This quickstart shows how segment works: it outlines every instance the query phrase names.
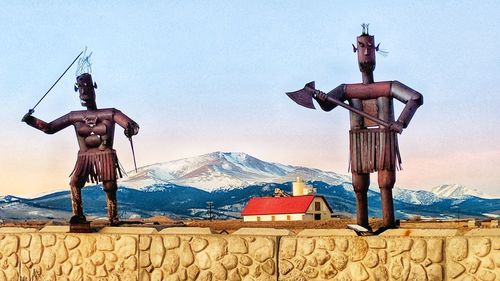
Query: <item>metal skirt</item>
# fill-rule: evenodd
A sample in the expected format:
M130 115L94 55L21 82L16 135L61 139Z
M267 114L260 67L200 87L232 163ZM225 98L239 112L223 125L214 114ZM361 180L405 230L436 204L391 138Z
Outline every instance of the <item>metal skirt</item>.
M395 171L396 169L401 170L401 160L396 133L387 129L374 128L372 129L360 129L350 130L350 171L353 173L369 173L381 170Z
M106 151L79 152L76 164L70 176L76 176L79 178L86 178L87 183L88 182L96 183L115 180L122 177L122 174L119 165L118 159L115 150L104 150Z

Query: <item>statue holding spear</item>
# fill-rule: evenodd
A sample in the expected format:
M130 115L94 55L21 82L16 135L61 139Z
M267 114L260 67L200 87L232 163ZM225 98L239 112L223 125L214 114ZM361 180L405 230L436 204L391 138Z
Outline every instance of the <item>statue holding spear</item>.
M139 132L139 125L120 111L114 108L99 109L96 104L95 93L97 85L92 79L89 59L91 54L80 59L74 90L79 93L81 104L87 109L78 111L72 111L48 123L33 116L34 110L41 100L22 118L23 122L47 134L53 134L71 125L75 128L79 149L75 166L71 174L70 183L73 216L70 221L70 229L72 225L77 232L80 226L87 225L87 229L81 231L88 231L88 223L83 212L81 190L87 182L102 183L106 196L108 215L110 225L119 225L116 194L117 190L117 181L122 175L116 152L113 148L115 123L124 128L124 135L130 139ZM77 57L42 98L42 100L80 56L82 52Z

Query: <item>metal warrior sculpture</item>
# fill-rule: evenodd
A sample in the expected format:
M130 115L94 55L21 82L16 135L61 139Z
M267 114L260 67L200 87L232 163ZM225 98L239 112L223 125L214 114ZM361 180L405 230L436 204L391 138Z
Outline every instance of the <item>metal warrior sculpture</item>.
M21 120L27 124L48 134L53 134L71 125L74 126L79 146L77 161L71 175L70 184L72 200L72 208L73 216L70 221L73 224L83 224L87 223L83 212L81 190L86 182L101 183L106 194L109 221L111 225L119 224L116 195L117 187L117 179L122 176L117 156L113 147L115 124L119 125L125 129L124 134L130 139L139 132L139 125L120 111L114 108L97 109L95 94L96 84L89 73L82 73L76 77L75 92L79 93L81 104L87 110L73 111L51 122L47 123L31 115L35 111L31 109ZM86 56L82 63L89 63ZM80 64L79 71L83 69ZM91 68L89 64L87 71Z
M357 224L369 229L368 216L367 194L370 183L370 173L377 171L381 197L384 228L390 228L395 226L395 221L392 194L392 190L396 179L396 169L400 169L401 159L397 139L397 133L401 134L403 129L407 127L412 117L419 106L423 104L423 98L421 94L397 81L374 82L373 73L376 64L375 52L379 50L379 44L375 45L374 36L368 34L368 25L362 24L363 30L361 35L357 37L357 46L353 46L353 51L357 53L359 68L362 74L362 83L354 84L342 84L326 94L316 89L313 81L307 84L299 91L287 93L290 98L300 105L313 109L315 108L312 99L316 100L324 111L330 111L338 105L350 110L350 168L357 206ZM406 104L400 115L395 121L393 103L394 99ZM348 104L343 102L347 100Z

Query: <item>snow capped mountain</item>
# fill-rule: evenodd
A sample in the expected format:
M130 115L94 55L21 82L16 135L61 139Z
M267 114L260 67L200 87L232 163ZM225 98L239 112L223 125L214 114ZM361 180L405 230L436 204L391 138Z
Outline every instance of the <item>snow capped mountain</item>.
M445 184L443 185L437 186L432 189L431 192L438 196L443 198L447 198L462 199L469 196L473 196L483 198L490 199L497 198L495 197L476 190L457 184Z
M407 203L415 204L420 205L430 205L437 202L442 201L442 198L433 193L428 191L418 190L411 190L403 189L395 187L393 190L393 198L400 201Z
M170 183L178 185L195 187L207 191L213 191L218 189L237 188L259 183L280 183L295 180L296 177L300 177L305 180L316 180L325 182L331 184L341 184L345 182L350 182L350 177L330 172L326 172L316 169L292 166L275 163L266 162L244 153L224 152L214 152L204 155L145 166L138 169L138 173L130 173L130 176L124 179L119 183L123 186L137 188L141 188L157 184L165 184Z
M14 196L8 195L6 196L0 196L0 202L5 203L9 203L19 201L19 198Z

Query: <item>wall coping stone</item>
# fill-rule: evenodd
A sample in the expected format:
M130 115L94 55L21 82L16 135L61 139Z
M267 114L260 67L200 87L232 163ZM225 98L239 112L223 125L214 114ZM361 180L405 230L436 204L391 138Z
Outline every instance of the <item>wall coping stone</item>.
M105 234L139 234L137 235L146 234L157 234L158 232L155 228L147 227L105 227L98 231L98 233Z
M297 234L297 236L317 237L324 236L358 236L356 232L354 230L348 229L304 229Z
M26 233L37 232L37 230L36 228L32 228L14 227L0 227L0 233Z
M161 234L178 234L183 235L187 234L202 235L209 235L213 234L209 227L168 227L158 232Z
M250 235L269 236L287 236L292 234L291 230L285 229L265 228L241 228L231 234L234 235Z
M465 233L464 236L500 236L500 228L476 228L478 229L473 229Z
M67 226L46 226L39 230L40 233L68 233L70 232L70 228L69 225Z
M455 229L406 229L400 228L398 229L390 229L383 232L378 236L387 237L395 237L393 236L402 237L442 237L457 236L459 230Z

